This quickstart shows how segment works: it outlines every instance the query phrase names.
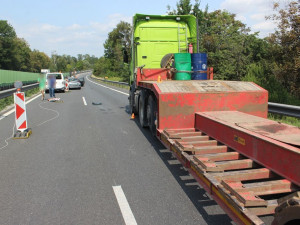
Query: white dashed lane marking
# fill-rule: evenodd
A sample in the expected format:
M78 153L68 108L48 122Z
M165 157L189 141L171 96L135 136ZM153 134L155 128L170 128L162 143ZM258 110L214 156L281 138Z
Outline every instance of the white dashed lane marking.
M85 97L82 97L84 105L85 105L86 107L87 103L85 99Z
M113 186L113 189L119 205L122 215L126 225L137 225L137 223L129 205L129 204L123 191L121 186Z

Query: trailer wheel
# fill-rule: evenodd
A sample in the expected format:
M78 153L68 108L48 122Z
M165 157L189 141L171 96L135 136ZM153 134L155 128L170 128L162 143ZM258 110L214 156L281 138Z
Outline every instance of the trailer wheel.
M156 124L155 124L157 109L157 105L155 97L154 98L151 94L148 99L147 110L147 118L149 127L152 134L154 137L156 134Z
M278 200L279 205L276 207L275 212L274 220L271 225L296 225L300 224L300 191L299 191L292 194L291 195Z
M148 126L146 114L147 113L146 111L147 99L146 92L145 90L141 90L139 96L140 94L139 99L139 118L140 124L143 128Z

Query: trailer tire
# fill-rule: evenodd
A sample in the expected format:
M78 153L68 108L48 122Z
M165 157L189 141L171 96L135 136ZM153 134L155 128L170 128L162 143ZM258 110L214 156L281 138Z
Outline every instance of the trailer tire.
M299 191L292 194L291 195L278 200L279 205L275 208L275 213L274 220L271 225L295 225L300 224L300 214L299 216L300 208L300 191Z
M146 92L145 90L141 90L139 96L139 119L141 127L143 127L144 128L148 126L147 117L146 113L147 113L146 109L147 101L147 97Z
M157 104L156 100L154 96L150 95L148 99L147 110L147 118L149 127L151 132L153 136L156 136L156 123L155 125L157 109Z

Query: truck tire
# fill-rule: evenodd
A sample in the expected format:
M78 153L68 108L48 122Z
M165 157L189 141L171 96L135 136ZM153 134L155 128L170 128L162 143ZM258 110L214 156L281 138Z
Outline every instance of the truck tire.
M129 98L130 113L138 114L137 113L137 111L135 105L138 103L136 102L135 101L135 90L134 83L133 83L130 88L129 93L129 95L128 100Z
M139 119L141 127L143 127L143 128L148 126L147 117L146 113L147 113L146 109L147 101L147 97L146 92L145 90L141 90L139 96Z
M174 58L174 54L172 53L168 53L170 54L166 54L161 60L160 64L161 68L166 68L168 63L170 63L170 59L173 58ZM174 63L171 63L170 67L174 68Z
M156 136L156 127L155 120L156 122L157 105L156 98L154 96L150 95L148 99L147 110L147 118L149 127L151 132L153 136Z

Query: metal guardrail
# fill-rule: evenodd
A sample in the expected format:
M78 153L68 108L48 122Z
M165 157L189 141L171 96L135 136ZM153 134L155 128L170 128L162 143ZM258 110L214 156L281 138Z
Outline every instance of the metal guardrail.
M293 117L300 118L300 106L296 106L283 104L268 102L268 111L269 113L273 113L281 115L289 116Z
M125 86L129 86L129 84L125 82L113 81L102 79L100 79L104 82L111 83Z
M119 85L128 86L130 85L126 82L113 81L104 79L103 78L99 78L93 77L94 79L101 80L103 82L115 84Z
M81 76L92 75L92 70L86 70L88 71L83 71L77 74L76 75L76 76L80 76L81 78Z
M0 91L0 99L2 99L13 95L14 92L16 92L16 88L11 88L13 89L9 89L2 91ZM39 83L35 83L33 84L27 85L22 87L21 90L21 91L25 91L35 88L39 87ZM87 70L89 71L82 71L81 73L75 74L78 75L87 75L91 74L91 70Z
M12 88L12 89L5 90L0 92L0 99L2 99L13 95L14 91L15 93L17 89L16 88ZM21 91L25 91L35 88L39 87L39 83L33 83L35 84L27 85L22 87Z

